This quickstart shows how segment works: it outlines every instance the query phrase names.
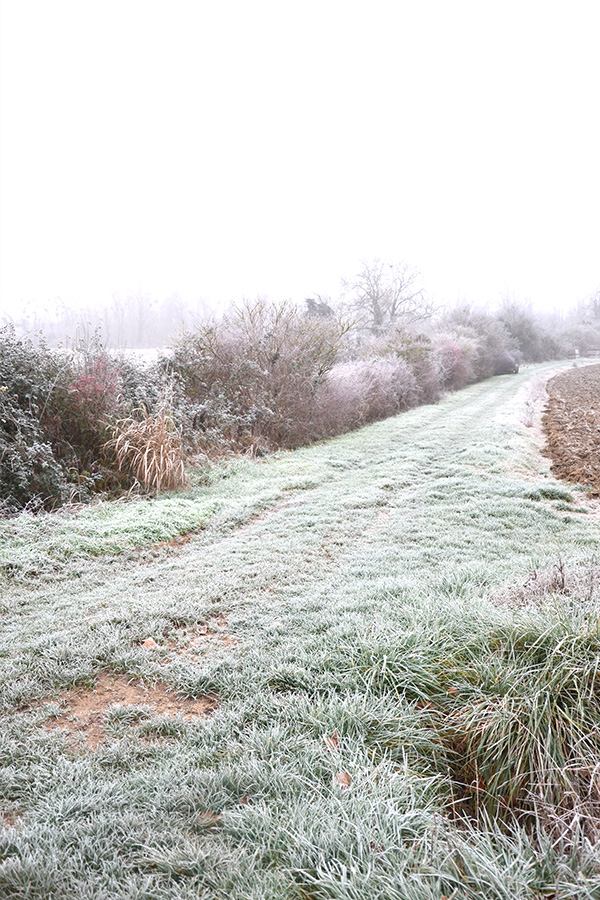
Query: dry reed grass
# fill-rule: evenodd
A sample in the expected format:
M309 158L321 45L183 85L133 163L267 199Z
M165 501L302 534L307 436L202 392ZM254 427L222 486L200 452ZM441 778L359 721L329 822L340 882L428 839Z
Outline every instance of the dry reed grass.
M117 421L112 427L113 437L105 446L114 451L119 471L130 470L136 479L148 489L153 490L157 493L184 485L186 481L184 461L184 451L181 433L175 424L170 408L163 404L154 415L150 415L144 407L139 408L134 415Z

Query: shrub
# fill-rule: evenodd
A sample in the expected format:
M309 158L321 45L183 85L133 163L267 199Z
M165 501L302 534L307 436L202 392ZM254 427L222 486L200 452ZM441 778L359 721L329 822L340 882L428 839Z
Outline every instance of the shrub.
M50 508L63 500L68 492L66 475L54 458L52 448L39 422L52 389L52 371L50 355L45 346L35 347L31 341L17 339L12 325L0 329L0 496L4 512L13 512L26 506L33 508L45 507Z
M560 348L558 344L534 316L531 309L511 300L505 300L500 309L498 317L506 328L514 342L522 358L528 362L538 362L549 359L560 358Z
M564 333L563 337L568 355L574 356L576 349L581 356L586 356L590 350L597 350L600 346L600 329L594 324L580 323L576 323L569 326Z
M89 347L76 352L50 351L42 341L36 345L28 338L17 339L13 327L0 328L0 500L5 513L24 508L52 508L68 499L85 500L97 489L115 490L123 486L124 480L104 450L110 421L115 419L123 403L119 368L96 338Z
M51 445L45 441L37 422L31 413L21 408L16 400L16 395L10 395L0 389L0 512L13 513L25 507L35 510L42 507L51 508L64 500L68 493L67 481L64 472L54 458Z
M130 414L136 409L143 407L149 412L158 409L166 390L172 390L168 357L160 357L150 363L140 360L137 356L132 357L123 353L111 358L118 371L119 387L120 394L119 399L122 411Z
M443 389L448 390L457 390L467 385L471 377L471 370L459 345L450 336L439 334L434 337L434 345L435 363L437 367L439 380Z
M436 402L440 397L443 387L435 357L433 345L429 337L414 330L398 327L388 334L383 344L383 349L386 355L399 358L408 364L414 376L417 393L416 403L425 403Z
M497 355L494 361L494 375L514 374L519 371L519 362L516 354L505 350Z
M108 421L119 413L120 381L118 366L96 338L90 347L71 353L53 354L54 375L52 388L40 417L41 423L54 448L57 458L78 471L93 470L102 460L104 446L108 437Z
M336 365L329 374L316 399L316 413L315 417L317 436L321 437L349 430L392 415L415 406L418 402L419 392L415 376L409 364L401 359L388 357L357 360Z
M180 391L189 402L186 426L195 431L198 445L210 451L210 437L218 432L227 446L238 449L252 449L264 444L275 447L293 447L310 440L314 431L313 417L315 396L335 361L346 326L321 317L306 317L292 303L268 304L262 300L244 305L219 321L183 334L177 341L170 364Z
M459 348L470 373L469 381L477 381L493 376L495 361L499 354L505 351L513 352L517 350L517 343L503 323L498 319L484 312L477 311L467 306L451 310L442 322L442 328Z

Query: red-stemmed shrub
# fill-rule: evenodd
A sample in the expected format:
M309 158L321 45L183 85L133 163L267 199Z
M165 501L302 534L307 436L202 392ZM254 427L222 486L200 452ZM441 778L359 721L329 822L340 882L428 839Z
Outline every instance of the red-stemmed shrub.
M110 436L109 423L118 415L122 401L119 391L120 385L118 366L102 348L96 347L91 351L75 354L66 354L57 360L57 370L52 391L44 408L41 418L42 427L53 445L57 458L69 466L71 470L80 475L85 473L98 475L106 466L104 447Z
M444 336L440 336L435 345L435 361L438 369L439 377L442 387L446 390L457 390L463 387L470 381L472 372L459 346Z

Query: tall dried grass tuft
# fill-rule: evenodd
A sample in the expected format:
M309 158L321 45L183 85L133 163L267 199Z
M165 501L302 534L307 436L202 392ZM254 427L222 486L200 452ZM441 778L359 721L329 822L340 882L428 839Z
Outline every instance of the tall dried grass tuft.
M105 447L114 451L119 471L130 470L136 479L147 488L159 492L175 488L185 484L184 450L181 433L175 424L170 408L166 405L162 405L155 414L151 416L143 406L134 412L138 414L119 420L112 428L113 436Z

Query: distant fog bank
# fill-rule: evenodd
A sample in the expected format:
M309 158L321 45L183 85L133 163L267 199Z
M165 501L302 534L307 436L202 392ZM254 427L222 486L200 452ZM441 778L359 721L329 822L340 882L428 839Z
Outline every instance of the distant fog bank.
M125 299L115 298L105 307L90 307L75 308L61 302L27 306L17 315L0 315L0 325L13 323L18 334L42 334L47 345L51 347L78 345L82 342L87 344L95 333L99 333L103 343L109 349L146 351L165 347L173 337L184 329L206 321L218 311L206 301L186 302L176 295L162 300L156 300L141 292Z

